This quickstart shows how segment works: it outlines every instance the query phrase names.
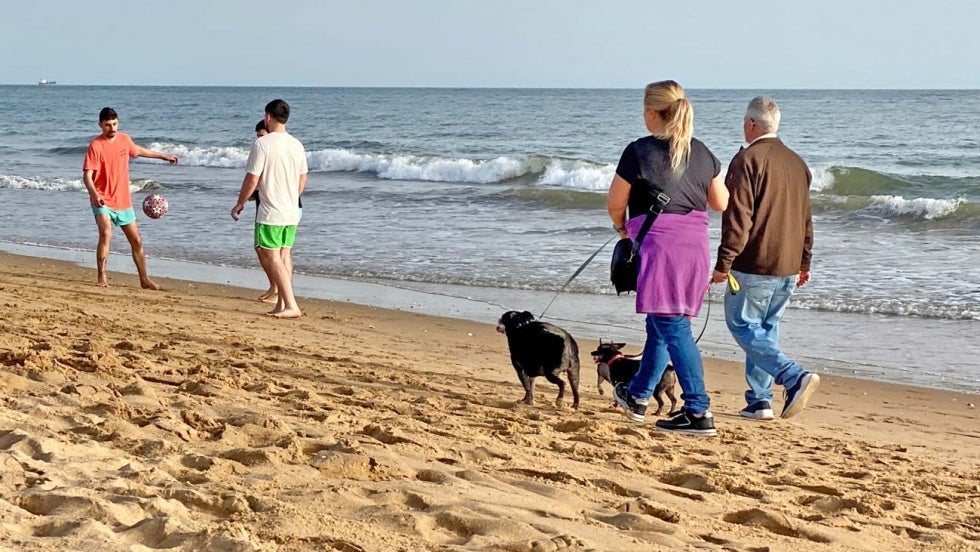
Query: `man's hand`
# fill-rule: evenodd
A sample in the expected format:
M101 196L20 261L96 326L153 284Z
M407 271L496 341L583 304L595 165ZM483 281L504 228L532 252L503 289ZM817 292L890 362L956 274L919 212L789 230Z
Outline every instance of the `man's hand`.
M808 283L811 277L811 274L809 270L803 271L801 270L798 275L796 286L801 287Z
M244 203L239 202L232 208L231 212L231 216L233 220L238 221L240 213L244 210Z
M90 193L90 205L93 207L103 207L105 204L104 200L96 193Z
M167 161L171 164L174 165L178 164L178 157L173 155L163 155L162 159Z
M714 270L711 279L711 283L721 283L726 281L728 274L721 272L717 270Z

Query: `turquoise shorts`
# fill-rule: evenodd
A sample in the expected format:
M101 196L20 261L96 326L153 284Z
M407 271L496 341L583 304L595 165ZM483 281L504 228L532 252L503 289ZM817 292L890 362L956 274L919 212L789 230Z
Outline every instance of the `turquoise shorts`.
M254 234L254 246L266 249L271 249L292 248L295 241L297 225L285 226L278 226L256 223Z
M119 227L125 226L136 221L136 216L133 208L129 208L117 211L104 206L99 207L92 207L92 210L95 216L102 215L102 214L107 215L112 223Z

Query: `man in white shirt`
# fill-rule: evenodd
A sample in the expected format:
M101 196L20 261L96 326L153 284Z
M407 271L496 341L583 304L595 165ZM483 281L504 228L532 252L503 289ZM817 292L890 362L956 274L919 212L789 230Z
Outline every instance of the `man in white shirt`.
M256 217L254 242L269 277L276 285L279 291L276 307L266 314L276 318L296 318L302 315L293 293L291 272L288 268L291 264L291 250L294 244L299 217L298 200L306 185L308 169L306 154L301 142L286 132L286 125L290 110L289 105L280 98L266 104L264 119L268 134L255 141L248 157L246 173L237 202L231 212L232 218L237 221L247 202L257 187L260 201Z

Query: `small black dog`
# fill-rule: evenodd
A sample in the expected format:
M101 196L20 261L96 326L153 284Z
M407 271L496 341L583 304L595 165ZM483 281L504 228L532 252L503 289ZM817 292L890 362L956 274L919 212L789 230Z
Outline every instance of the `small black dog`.
M570 334L558 327L548 323L536 321L530 312L508 311L502 315L498 322L497 331L506 334L510 351L512 363L525 390L524 403L530 406L533 402L533 392L534 378L542 376L559 387L556 405L561 408L565 391L565 383L560 377L563 372L567 374L573 397L572 408L577 410L579 403L580 362L577 344Z
M640 361L633 358L627 358L621 351L627 343L605 343L600 340L597 349L591 353L593 359L597 364L597 389L599 394L603 396L602 382L607 381L615 388L619 383L628 384L639 369ZM677 380L676 373L672 364L668 364L660 382L656 385L653 396L659 406L653 415L659 415L664 405L661 395L666 394L671 404L669 412L676 410L677 399L674 391Z

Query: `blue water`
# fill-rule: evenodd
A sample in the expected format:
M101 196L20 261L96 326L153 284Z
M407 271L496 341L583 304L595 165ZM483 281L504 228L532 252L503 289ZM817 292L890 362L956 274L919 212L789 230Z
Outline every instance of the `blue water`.
M8 129L0 138L0 209L31 221L2 217L4 241L85 250L94 248L95 231L79 173L87 142L97 133L97 112L107 104L120 112L121 128L140 144L180 156L180 166L137 160L131 167L136 200L154 190L168 197L171 212L162 220L139 219L150 256L244 268L255 266L250 224L229 219L255 125L267 100L282 96L293 108L289 129L308 149L311 172L295 257L297 269L303 273L425 287L468 286L506 297L509 290L552 291L611 234L603 200L622 147L643 133L640 90L576 90L74 87L0 86L0 105L7 106ZM748 100L761 92L773 93L783 109L781 137L804 157L814 174L814 280L795 297L784 338L815 362L866 364L887 374L922 365L926 384L964 388L978 379L976 334L980 324L980 131L973 115L980 110L980 91L789 91L693 90L696 133L726 165L741 143L741 115ZM587 325L602 320L629 327L641 326L625 300L610 297L604 254L571 285L572 292L590 298ZM719 219L713 214L712 239L717 242ZM727 340L721 331L715 341L723 349Z

